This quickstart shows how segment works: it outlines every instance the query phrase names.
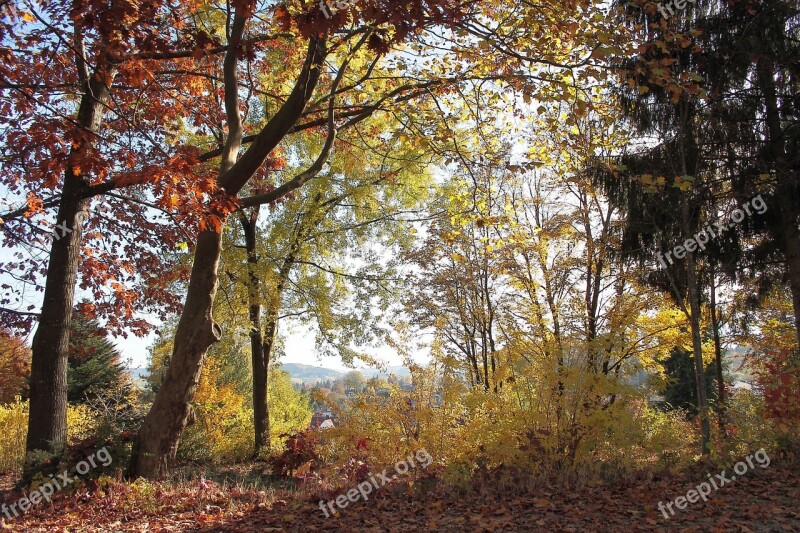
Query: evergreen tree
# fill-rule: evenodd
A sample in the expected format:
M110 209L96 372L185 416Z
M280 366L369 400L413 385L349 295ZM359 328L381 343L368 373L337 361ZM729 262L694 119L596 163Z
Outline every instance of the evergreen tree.
M697 394L694 364L691 352L675 346L671 351L669 357L661 362L669 381L667 386L663 393L664 401L661 407L665 410L682 409L687 411L692 416L696 416L698 412L697 403ZM715 364L712 363L706 367L705 377L706 391L709 403L713 407L716 403L717 397L715 385Z
M68 365L68 403L85 403L104 394L130 391L130 383L119 352L114 344L106 339L98 322L78 315L73 318L70 339Z

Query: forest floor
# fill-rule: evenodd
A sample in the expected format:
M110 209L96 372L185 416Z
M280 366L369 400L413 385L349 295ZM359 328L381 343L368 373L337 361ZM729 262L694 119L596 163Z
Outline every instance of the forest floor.
M691 503L667 519L658 508L659 501L667 503L707 480L707 472L718 473L712 469L696 468L678 475L617 483L586 483L575 489L556 489L543 483L523 488L488 482L466 493L438 488L424 491L407 483L394 483L375 491L367 501L359 500L328 519L319 506L320 497L332 499L346 490L320 496L305 488L299 491L252 485L244 475L232 483L202 479L161 484L143 483L137 484L113 483L100 487L83 486L54 495L52 504L40 503L18 518L1 522L4 531L133 532L150 531L161 532L188 531L216 532L323 531L449 531L468 532L491 531L522 531L573 532L601 531L800 532L800 470L798 466L773 464L764 469L757 468L713 491L706 502ZM0 479L0 499L10 505L22 496L10 490L10 478Z

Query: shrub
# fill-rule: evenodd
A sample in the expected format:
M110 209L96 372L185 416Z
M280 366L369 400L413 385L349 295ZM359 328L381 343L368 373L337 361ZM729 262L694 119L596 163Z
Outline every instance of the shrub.
M0 434L0 473L19 472L23 469L25 461L25 444L27 435L28 413L28 401L23 402L18 397L15 402L0 406L0 426L3 430ZM68 444L74 444L94 436L98 426L98 418L95 412L87 406L68 406L67 414ZM51 454L45 458L52 461L56 458Z
M755 418L746 429L756 429L755 438L747 438L761 444L767 437L778 450L789 454L800 455L800 357L794 348L776 349L766 350L766 355L755 358L757 386L763 393L763 400L758 407ZM771 427L764 427L763 420L768 421Z
M139 478L129 484L125 485L117 485L117 489L120 493L118 507L125 513L129 513L140 510L149 513L153 513L157 511L159 503L159 489L157 485L143 478ZM107 479L103 478L103 486L112 486Z
M435 463L425 471L414 471L409 474L418 477L441 471L444 480L463 490L468 478L476 472L508 471L531 477L558 475L567 479L601 477L608 479L623 477L645 470L678 468L692 459L697 432L681 411L663 413L649 407L645 391L625 384L611 376L568 370L559 376L544 366L527 376L518 374L496 391L470 388L460 380L437 377L432 369L414 371L414 389L409 391L394 387L388 398L367 393L357 397L340 417L336 428L325 431L321 451L323 475L344 472L358 460L379 470L422 448L428 451ZM366 436L370 437L368 449L354 451L352 443Z
M252 415L252 411L247 408L245 397L238 393L233 384L221 382L220 375L221 370L219 361L210 359L205 366L193 401L194 421L187 429L180 443L179 456L183 459L197 462L218 463L226 463L242 461L252 454L254 429Z
M224 361L209 359L205 367L193 402L195 422L188 427L180 444L179 455L182 459L205 463L226 463L243 461L251 457L254 451L254 422L250 399L239 391L237 384L224 376ZM293 388L289 374L276 368L269 375L269 401L271 444L272 452L280 452L285 436L307 427L312 415L307 397Z
M20 487L28 486L46 481L50 474L57 475L65 469L72 469L87 456L103 446L98 440L97 432L100 418L91 408L85 405L73 406L69 405L67 409L67 443L64 449L52 451L40 451L24 456L25 439L19 444L23 455L23 461L19 466L23 471L23 475L19 483ZM92 450L85 451L88 445Z
M758 374L758 380L764 392L765 414L774 424L777 431L781 437L790 440L798 441L800 436L800 359L791 352L771 353L765 363L765 369Z
M22 468L25 457L25 444L27 433L28 411L28 403L17 398L14 402L4 405L0 405L0 442L0 473L19 472Z
M293 476L303 465L308 465L308 470L315 470L319 463L320 457L317 447L319 443L319 437L318 432L310 429L307 429L291 435L281 435L286 439L283 451L269 458L268 462L272 467L274 473L280 478L285 479Z

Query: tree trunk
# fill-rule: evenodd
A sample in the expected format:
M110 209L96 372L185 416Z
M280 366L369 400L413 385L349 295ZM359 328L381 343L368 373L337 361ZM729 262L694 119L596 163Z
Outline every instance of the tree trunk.
M258 459L270 451L270 423L268 401L268 358L260 330L251 332L251 352L253 380L254 427L255 431L254 446L254 456Z
M768 133L769 156L777 175L777 186L776 195L781 222L778 238L782 241L786 270L792 297L797 346L800 350L800 229L798 229L798 218L800 218L800 209L795 201L797 184L790 167L785 147L785 138L781 122L779 105L775 83L773 62L767 59L761 59L757 67L757 79L764 98L766 122Z
M686 256L687 294L690 306L690 324L695 368L697 403L701 426L701 450L704 456L711 452L709 446L710 435L709 412L704 368L702 354L702 344L700 324L701 300L697 282L696 263L694 252L687 251ZM684 222L684 235L691 235L691 223L688 198L684 195L682 199L682 214Z
M258 259L256 234L259 209L255 208L251 213L249 218L242 212L240 218L244 234L248 266L248 294L250 329L252 378L253 382L254 434L254 455L257 459L270 449L270 433L268 399L268 359L265 350L261 321L262 308L260 278L258 270Z
M77 199L74 192L68 194L66 185L57 219L62 226L74 230L61 238L61 230L56 229L58 238L52 244L41 314L38 326L32 342L32 353L30 387L30 411L26 447L26 451L43 450L57 451L67 439L67 374L69 339L82 233L82 220L88 205L88 200ZM69 171L67 181L71 182L80 179Z
M213 231L204 231L199 234L186 302L176 331L174 348L163 384L134 441L129 476L133 478L163 479L169 475L173 467L180 437L186 426L190 410L190 404L198 384L205 355L210 346L221 337L221 327L213 321L212 307L217 288L217 269L221 251L221 235Z
M26 446L26 451L43 450L57 450L66 440L67 388L67 366L70 328L74 303L75 286L80 259L83 221L90 201L82 196L85 180L70 166L64 177L64 183L50 255L39 323L32 342L32 352L30 394L30 410ZM77 139L84 138L71 152L70 159L78 157L95 142L95 134L100 130L104 108L110 95L110 88L105 81L111 83L117 71L111 66L98 66L92 75L83 80L83 94L78 111L77 122L80 128L77 132ZM83 57L78 56L79 69L83 69Z
M176 332L174 349L163 384L134 442L128 476L155 479L167 477L172 470L179 440L185 427L192 400L207 351L221 336L221 327L213 321L212 310L217 288L217 271L221 250L221 234L211 231L204 231L199 234L185 305ZM239 48L234 46L229 47L224 66L226 112L228 116L229 136L222 158L218 185L227 195L236 196L258 170L268 156L287 134L302 114L317 85L322 70L320 66L327 54L324 41L319 37L311 37L305 62L292 91L280 109L264 127L241 157L236 158L241 144L242 131L237 98L236 59ZM246 24L237 8L233 23L232 42L238 41ZM294 189L287 184L277 189L284 195ZM301 186L304 182L297 182L296 187Z
M721 437L726 437L725 424L725 386L723 376L721 338L720 340L718 312L716 297L716 280L714 270L712 266L711 276L710 299L710 304L712 331L714 341L715 353L716 376L718 392L717 408L718 412L718 423Z

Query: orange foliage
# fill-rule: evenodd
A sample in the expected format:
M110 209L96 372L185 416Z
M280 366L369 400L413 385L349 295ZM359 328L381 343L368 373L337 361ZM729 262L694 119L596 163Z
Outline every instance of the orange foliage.
M0 404L13 402L15 397L24 395L27 386L26 379L30 372L31 352L23 340L4 331L0 331Z

